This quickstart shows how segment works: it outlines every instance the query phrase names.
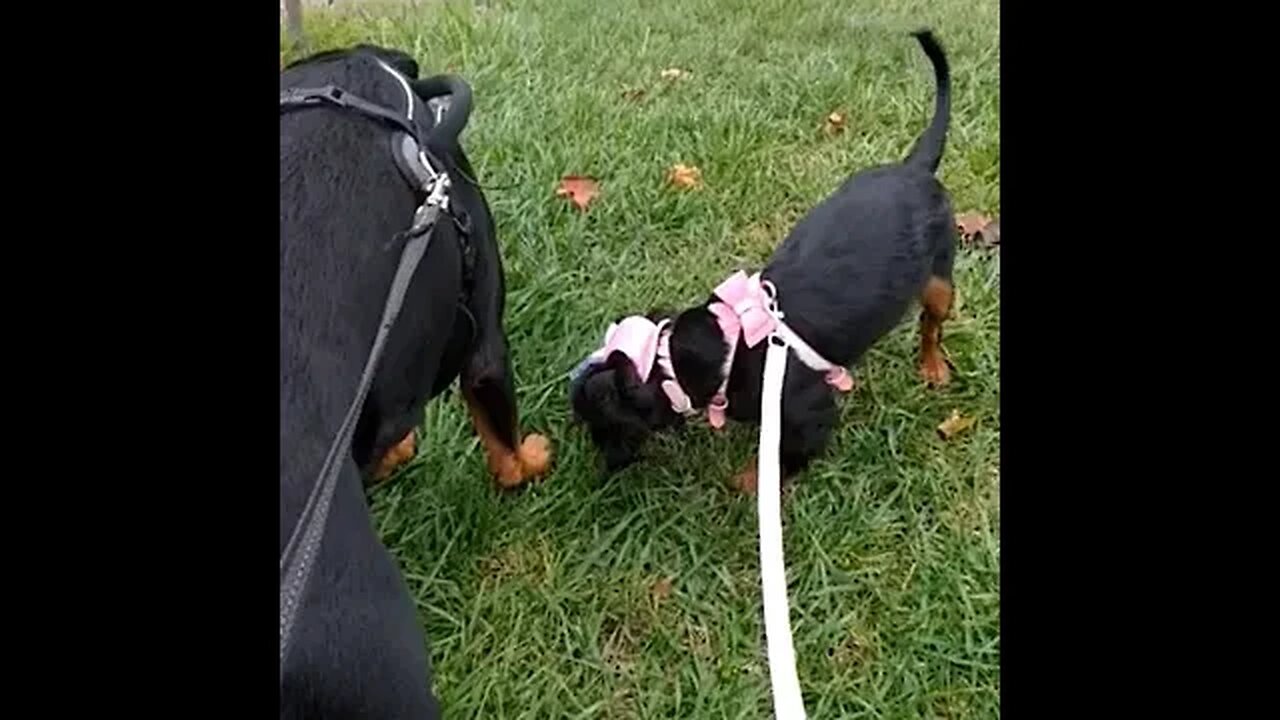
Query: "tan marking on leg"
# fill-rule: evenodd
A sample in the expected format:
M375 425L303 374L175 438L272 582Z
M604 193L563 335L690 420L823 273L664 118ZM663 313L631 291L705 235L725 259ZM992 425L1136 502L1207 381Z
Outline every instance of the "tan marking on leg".
M481 440L486 452L488 468L502 487L507 488L517 487L524 482L522 465L516 452L506 446L494 433L483 410L469 395L464 393L472 423Z
M372 476L373 483L380 482L388 478L397 468L411 460L414 456L416 448L415 433L411 430L399 443L389 449L378 463Z
M758 485L758 456L753 455L746 466L732 479L732 486L744 495L753 496L756 494Z
M471 420L485 448L488 467L500 486L506 489L515 489L531 479L544 475L550 467L552 456L551 443L544 435L533 433L526 436L518 449L508 448L492 429L483 408L468 395L464 393Z
M926 383L935 386L945 385L950 380L950 371L942 351L942 326L951 309L954 292L950 283L935 276L931 276L922 294L922 303L923 307L920 317L921 349L920 364L920 373Z

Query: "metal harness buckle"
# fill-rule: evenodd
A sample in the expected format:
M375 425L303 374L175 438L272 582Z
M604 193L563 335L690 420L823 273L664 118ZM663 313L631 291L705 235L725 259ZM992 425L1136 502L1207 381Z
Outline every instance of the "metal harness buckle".
M415 212L412 224L408 231L410 237L416 236L430 229L438 218L440 213L448 210L449 202L448 191L451 185L448 175L442 172L436 174L431 184L427 187L428 193L426 198Z

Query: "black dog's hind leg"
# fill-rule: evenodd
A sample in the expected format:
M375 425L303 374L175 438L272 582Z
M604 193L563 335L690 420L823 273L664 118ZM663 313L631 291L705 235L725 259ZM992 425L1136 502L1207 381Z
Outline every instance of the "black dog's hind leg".
M416 452L416 439L413 429L410 429L398 443L390 448L380 459L371 476L372 482L379 482L387 478L398 468L412 459Z

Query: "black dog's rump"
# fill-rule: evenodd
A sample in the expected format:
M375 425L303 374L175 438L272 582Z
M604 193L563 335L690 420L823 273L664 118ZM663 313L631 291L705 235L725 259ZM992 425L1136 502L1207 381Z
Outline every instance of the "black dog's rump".
M452 176L451 214L442 217L407 292L401 313L388 339L335 492L323 541L297 617L290 654L282 673L281 718L437 718L425 644L415 608L397 568L372 527L361 482L383 455L422 422L425 403L458 378L492 466L504 469L503 485L519 484L529 469L520 459L516 407L503 323L504 279L490 211L460 146L429 146ZM283 552L358 384L404 242L399 234L410 226L419 200L396 168L387 126L339 108L318 107L280 115L280 548ZM417 79L418 65L404 53L367 46L316 55L288 66L281 74L280 89L334 85L374 103L404 113L404 88L376 62L378 57L410 79ZM429 135L434 117L420 101L415 119Z
M873 343L897 325L917 298L921 299L921 372L927 382L940 386L950 374L941 350L941 326L951 307L955 233L953 217L946 191L934 175L942 158L949 119L949 68L944 52L927 29L914 34L934 67L937 91L933 120L903 162L864 170L850 177L833 195L810 211L780 245L761 275L777 287L778 301L789 325L824 357L840 366L851 367ZM587 370L570 391L575 413L588 427L610 473L633 462L650 432L682 423L660 388L664 375L657 369L642 383L629 358L616 351L605 362ZM781 454L784 478L798 473L825 448L837 415L833 394L822 376L789 354L783 393ZM674 317L670 344L674 372L696 408L705 408L717 390L728 350L716 320L708 308L715 297ZM765 347L763 343L749 350L739 337L728 386L729 416L739 421L758 422ZM753 468L740 477L748 490L754 489Z

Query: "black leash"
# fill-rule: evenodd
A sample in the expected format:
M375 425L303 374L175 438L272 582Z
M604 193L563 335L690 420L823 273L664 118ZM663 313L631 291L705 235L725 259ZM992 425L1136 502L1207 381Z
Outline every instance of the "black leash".
M343 462L350 449L351 439L388 336L400 312L404 297L431 238L430 230L441 213L439 203L432 204L429 197L422 229L409 240L404 249L385 305L379 329L366 362L355 397L351 403L319 474L319 481L311 493L281 559L280 618L280 658L282 675L291 637L291 633L308 579L316 559Z
M323 537L343 461L351 449L351 437L358 421L389 335L404 301L404 295L431 240L430 228L440 216L440 205L429 205L428 215L421 230L406 243L383 310L383 317L360 379L355 398L351 403L320 471L320 481L312 491L280 560L280 673L284 674L284 661L288 654L293 625L313 566Z
M299 88L281 91L280 111L330 104L390 123L414 140L415 157L425 166L407 177L415 188L426 193L426 198L415 213L411 227L400 235L408 237L388 294L379 327L364 367L357 390L323 464L316 485L311 492L280 560L280 656L282 681L292 633L312 569L316 561L343 463L349 452L352 436L390 332L399 314L408 288L429 244L433 229L441 214L448 211L450 180L444 165L431 156L418 128L412 119L372 103L332 85L318 88ZM426 85L434 90L457 93L456 109L432 132L433 137L440 131L446 141L454 141L470 113L470 89L455 77L432 78ZM402 85L407 93L412 93L406 81L393 70L383 65ZM412 113L413 96L407 98Z

